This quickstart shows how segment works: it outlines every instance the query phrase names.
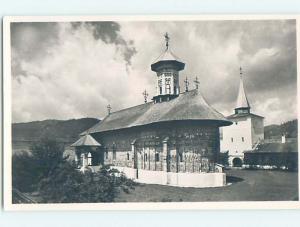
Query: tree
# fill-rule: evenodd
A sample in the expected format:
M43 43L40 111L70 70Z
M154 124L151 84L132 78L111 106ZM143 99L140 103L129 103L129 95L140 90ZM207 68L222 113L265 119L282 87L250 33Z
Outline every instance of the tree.
M68 164L61 164L57 169L53 171L49 177L42 180L40 183L39 191L44 200L43 202L64 203L71 203L108 202L112 202L121 190L122 190L128 193L130 189L134 189L135 184L132 180L128 179L122 174L117 171L111 169L107 166L102 167L97 173L88 172L82 173L75 169L74 165Z
M48 138L44 138L39 142L31 147L31 153L26 155L25 153L19 156L15 156L13 162L13 186L22 192L29 191L37 191L42 198L43 202L47 203L52 202L52 203L91 202L112 202L121 190L122 190L128 193L130 189L134 188L135 183L116 170L112 169L107 166L102 167L98 172L94 173L90 171L83 173L76 169L75 163L68 161L68 157L64 157L64 147L54 140Z
M14 154L12 158L12 184L13 188L15 188L23 192L30 192L34 191L36 186L38 182L37 173L35 169L34 163L32 155L27 152L23 152L16 154Z
M40 180L44 178L49 176L50 173L56 169L61 164L66 163L68 157L64 157L64 146L56 141L55 139L52 139L48 137L43 137L38 143L34 144L31 148L31 152L33 159L33 164L35 167L35 171L37 171L37 176L38 180Z
M64 157L64 147L52 139L45 137L30 148L30 152L22 152L18 154L14 154L12 158L12 181L13 187L23 192L29 192L37 190L38 185L39 181L46 177L61 164L66 163L67 157Z

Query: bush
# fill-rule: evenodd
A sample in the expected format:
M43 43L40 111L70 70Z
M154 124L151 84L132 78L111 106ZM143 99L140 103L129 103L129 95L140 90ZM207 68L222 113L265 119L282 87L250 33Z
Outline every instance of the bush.
M29 153L24 151L24 152L18 154L14 154L12 158L12 184L13 188L15 188L23 192L31 192L35 190L38 182L37 173L34 164L33 157Z
M52 171L56 170L59 166L67 161L68 157L64 157L64 146L56 141L56 140L50 138L44 137L37 143L32 146L30 150L31 150L32 155L35 168L35 170L37 173L38 180L40 180L52 174Z
M112 202L121 190L127 193L134 188L135 183L114 169L110 169L109 166L105 166L95 173L89 172L82 173L77 170L75 164L67 161L68 157L64 157L64 147L62 146L54 140L45 138L31 147L31 154L23 153L13 156L13 187L22 192L28 192L37 191L42 198L43 202L47 203L52 202L52 203L91 202Z
M69 164L65 164L60 166L47 178L41 181L39 189L40 193L44 200L43 202L66 203L77 202L75 203L106 202L113 202L117 195L122 190L128 193L130 189L133 189L135 184L132 180L128 179L122 174L105 166L95 173L89 172L82 173L75 169L75 166Z
M63 156L64 151L64 147L59 144L55 140L47 138L43 138L31 147L29 153L24 151L24 152L18 154L14 154L12 158L12 186L22 192L29 192L37 190L38 182L43 179L49 176L57 167L63 163L66 163L66 159L69 158Z

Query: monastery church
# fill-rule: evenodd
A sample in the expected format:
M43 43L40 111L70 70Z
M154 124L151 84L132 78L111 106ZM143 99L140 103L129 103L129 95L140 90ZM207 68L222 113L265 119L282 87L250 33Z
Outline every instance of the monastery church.
M228 150L233 163L238 162L233 158L243 159L242 153L244 149L250 149L257 140L264 136L261 126L262 117L250 113L250 107L243 86L242 77L237 106L234 114L227 118L209 105L203 97L198 86L198 79L194 80L197 88L189 91L187 78L185 82L185 91L181 92L180 83L180 72L184 70L185 64L172 53L169 44L169 37L166 33L165 37L166 45L164 51L150 67L156 77L156 93L151 102L147 102L147 92L143 92L146 103L111 113L111 107L108 105L108 115L100 122L80 135L80 139L70 146L75 147L75 158L81 171L91 170L96 171L102 165L110 165L122 172L128 177L138 182L186 187L217 187L226 185L226 176L219 164L220 148L220 127L223 128L222 150Z

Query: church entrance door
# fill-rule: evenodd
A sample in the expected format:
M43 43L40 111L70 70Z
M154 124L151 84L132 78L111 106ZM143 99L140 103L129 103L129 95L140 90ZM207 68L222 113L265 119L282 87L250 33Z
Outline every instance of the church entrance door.
M239 158L234 158L233 161L233 167L242 167L242 163L243 164L241 159Z

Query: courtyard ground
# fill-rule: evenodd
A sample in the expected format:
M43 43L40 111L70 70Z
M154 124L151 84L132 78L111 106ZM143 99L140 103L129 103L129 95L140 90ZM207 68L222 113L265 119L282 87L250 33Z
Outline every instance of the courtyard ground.
M160 185L151 185L141 184L135 187L135 190L131 191L129 194L122 192L116 200L116 202L171 202L190 201L194 202L207 201L285 201L298 200L298 175L296 172L292 172L261 170L249 170L235 169L226 171L228 185L224 187L214 188L184 188Z

